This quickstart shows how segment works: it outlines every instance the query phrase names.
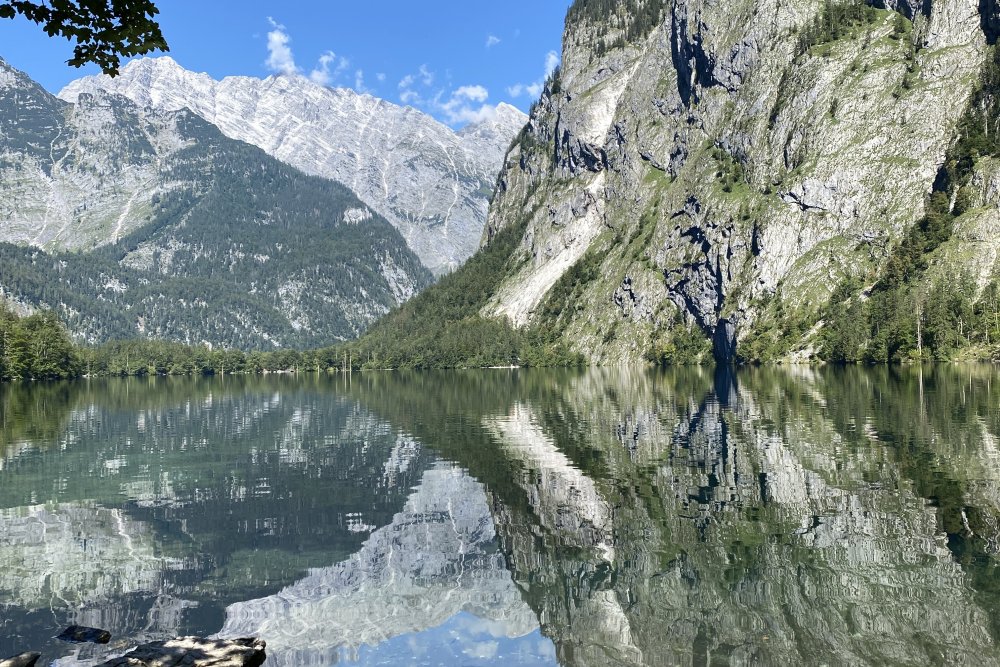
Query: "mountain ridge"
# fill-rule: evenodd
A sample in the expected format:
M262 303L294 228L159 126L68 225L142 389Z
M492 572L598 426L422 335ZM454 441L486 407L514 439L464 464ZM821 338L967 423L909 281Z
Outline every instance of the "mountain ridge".
M140 106L170 111L186 108L219 127L227 136L256 145L277 158L309 174L327 177L346 184L369 206L395 225L424 264L438 275L455 269L478 248L485 222L488 201L504 151L527 117L509 104L499 104L495 117L456 132L418 110L347 89L324 87L298 75L279 74L260 79L240 75L216 80L206 74L187 71L170 57L133 59L115 79L102 75L78 79L59 91L60 100L73 101L82 93L104 90L125 96Z
M251 349L322 346L357 336L371 322L431 283L432 277L393 227L340 183L304 173L273 158L259 148L225 137L219 129L190 111L166 112L139 108L127 98L100 91L80 95L75 105L58 100L21 73L0 61L0 191L8 213L0 229L0 245L0 295L24 309L55 308L79 340L97 342L138 336ZM61 233L74 242L74 251L44 251L38 246L58 247Z

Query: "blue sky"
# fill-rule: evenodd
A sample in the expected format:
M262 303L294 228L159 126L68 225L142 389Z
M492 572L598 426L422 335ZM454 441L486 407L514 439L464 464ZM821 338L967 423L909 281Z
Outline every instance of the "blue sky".
M160 25L171 48L170 55L186 69L207 72L217 79L230 75L263 76L292 69L329 85L349 87L393 101L418 107L455 126L478 118L502 100L526 110L539 91L539 84L558 59L564 16L571 0L510 0L490 3L473 0L369 0L354 3L345 0L269 2L258 0L158 0ZM54 93L75 78L98 71L93 67L76 69L64 64L71 54L69 41L47 37L38 27L22 19L0 20L0 55Z

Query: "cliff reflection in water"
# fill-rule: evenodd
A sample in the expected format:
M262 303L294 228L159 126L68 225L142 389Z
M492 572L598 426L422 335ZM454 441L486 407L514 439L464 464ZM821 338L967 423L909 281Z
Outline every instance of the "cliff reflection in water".
M435 381L423 377L360 393L362 403L398 423L482 480L490 491L495 523L515 581L555 644L562 664L920 664L939 663L998 664L998 608L997 556L1000 477L1000 387L994 367L928 369L764 369L717 375L698 369L657 373L593 370L580 375L522 374L487 392L477 390L481 377L457 375L439 383L452 387L443 396L424 390ZM442 401L454 413L465 397L470 414L479 413L481 440L471 437L470 419L460 422L464 433L450 432L457 419L412 418L435 413L431 401Z
M102 625L131 640L188 632L256 633L268 640L275 665L400 661L419 653L431 664L545 664L555 657L562 665L1000 663L1000 439L1000 375L993 367L937 367L929 369L757 369L715 374L706 369L470 372L361 375L351 380L316 377L59 385L0 391L0 653L21 650L16 635L43 641L54 620Z

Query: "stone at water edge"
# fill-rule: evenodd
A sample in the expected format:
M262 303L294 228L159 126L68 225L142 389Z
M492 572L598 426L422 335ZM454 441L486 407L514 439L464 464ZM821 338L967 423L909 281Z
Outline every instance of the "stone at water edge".
M103 663L97 667L171 667L183 665L185 667L257 667L265 662L265 641L254 638L224 639L208 639L196 637L182 637L170 640L152 642L140 646L122 656Z
M34 667L41 654L36 652L27 652L1 660L0 661L0 667Z
M73 643L89 643L106 644L110 642L111 638L111 633L101 629L74 625L68 627L55 638L57 639Z

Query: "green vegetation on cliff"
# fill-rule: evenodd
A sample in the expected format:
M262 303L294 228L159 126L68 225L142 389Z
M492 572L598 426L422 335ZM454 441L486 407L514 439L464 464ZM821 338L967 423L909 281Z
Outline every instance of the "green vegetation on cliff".
M823 9L808 26L799 33L797 47L800 54L816 46L837 40L845 36L851 35L858 27L871 24L879 19L880 14L878 10L863 0L850 0L838 4L830 0L826 0ZM907 23L901 14L896 14L899 20L900 30L904 30Z
M985 158L1000 157L1000 137L991 125L1000 111L1000 54L995 48L983 69L981 85L973 92L966 111L955 129L956 139L948 151L924 207L924 214L892 248L876 274L844 278L835 288L826 306L819 313L784 308L778 295L742 342L739 356L747 362L772 362L804 347L812 320L821 319L823 325L813 340L818 358L837 363L880 363L923 360L946 360L961 356L996 356L1000 349L1000 276L979 289L972 275L942 267L930 270L943 259L942 253L952 239L956 223L965 214L975 215L971 181L978 162Z
M599 57L609 50L623 47L646 37L658 26L663 17L663 3L658 0L576 0L566 13L566 26L571 26L584 22L605 26L603 33L613 32L605 28L612 27L619 29L619 36L609 41L602 35L591 50L591 58Z
M483 317L480 313L499 284L525 231L523 224L502 229L475 255L464 265L374 324L360 340L346 344L343 348L364 367L383 368L445 368L519 365L536 366L570 365L580 363L578 355L572 354L559 342L555 332L542 326L516 330L507 320Z
M866 294L855 281L846 281L835 290L825 314L826 325L821 336L820 355L825 359L838 362L881 362L931 358L945 360L972 346L989 346L1000 341L1000 318L998 314L998 285L995 279L980 293L969 275L929 276L928 271L937 250L951 239L956 220L966 212L971 198L970 182L977 160L987 156L1000 156L1000 138L990 125L1000 111L1000 52L994 49L991 59L984 68L982 84L973 95L956 131L957 140L948 152L927 202L925 214L892 250L873 287Z

